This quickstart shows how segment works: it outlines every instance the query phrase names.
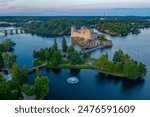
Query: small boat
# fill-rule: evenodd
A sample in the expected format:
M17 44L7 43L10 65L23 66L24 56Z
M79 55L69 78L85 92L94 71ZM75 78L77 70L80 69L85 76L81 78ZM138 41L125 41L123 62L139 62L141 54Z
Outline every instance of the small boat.
M76 77L71 77L67 79L67 82L73 84L75 84L79 82L79 79Z

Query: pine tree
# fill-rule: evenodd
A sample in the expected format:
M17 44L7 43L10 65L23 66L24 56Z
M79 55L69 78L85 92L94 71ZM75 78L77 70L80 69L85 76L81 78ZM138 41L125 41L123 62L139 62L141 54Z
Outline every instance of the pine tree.
M46 48L45 53L45 59L48 60L50 59L50 55L48 50Z
M51 60L52 64L53 65L57 66L57 65L61 64L62 61L61 54L59 51L56 51L52 56Z
M67 44L66 39L67 38L63 37L62 44L62 48L63 52L67 52L67 48L68 48Z
M53 52L57 51L58 50L56 38L54 40L54 44L52 48Z
M22 86L22 82L21 73L17 64L15 62L12 67L12 74L13 80L14 82L17 87Z
M22 70L21 71L21 72L23 83L28 83L29 78L28 67L27 66L23 66Z
M46 95L48 92L49 88L48 83L49 85L49 81L48 77L43 77L37 76L35 80L35 82L33 88L34 94L35 94L37 99L42 99L45 95L46 97Z

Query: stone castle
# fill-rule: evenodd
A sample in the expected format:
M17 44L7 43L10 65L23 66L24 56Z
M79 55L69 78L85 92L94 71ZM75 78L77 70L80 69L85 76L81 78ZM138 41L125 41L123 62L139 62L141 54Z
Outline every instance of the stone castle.
M101 46L101 45L106 46L110 46L112 45L112 41L108 40L104 41L100 41L99 36L99 34L95 32L94 31L93 29L85 27L84 26L80 28L82 29L78 30L77 30L75 26L72 26L71 29L71 36L73 43L76 43L83 47L91 48Z
M91 28L83 27L85 26L81 27L81 30L77 30L75 26L72 26L71 29L71 36L72 38L77 37L86 39L84 40L86 41L96 39L98 38L98 34L94 32Z

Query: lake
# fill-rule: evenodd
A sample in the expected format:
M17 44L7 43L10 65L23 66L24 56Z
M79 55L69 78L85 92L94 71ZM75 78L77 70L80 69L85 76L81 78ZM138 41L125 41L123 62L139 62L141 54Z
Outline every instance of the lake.
M113 48L101 49L96 51L91 54L91 57L98 58L103 54L107 52L111 59L113 54L116 50L121 49L126 53L130 55L134 60L140 61L146 64L148 72L145 80L131 81L126 79L118 78L110 76L106 76L95 71L87 69L76 72L71 71L68 69L63 69L55 71L51 70L48 71L45 69L40 70L41 75L48 76L50 80L49 87L49 92L46 99L66 100L65 99L73 100L71 99L83 100L87 99L92 100L96 100L101 99L105 100L110 99L114 100L119 99L123 100L134 99L150 99L150 61L149 63L150 55L150 29L142 29L140 35L133 35L131 34L125 37L116 37L110 36L106 34L107 38L113 41ZM16 56L17 54L17 63L21 68L24 64L29 67L33 67L33 60L32 53L34 49L38 50L42 48L53 46L54 38L48 38L30 34L20 34L18 35L9 35L5 37L4 35L0 35L0 41L6 38L10 38L16 42L15 51ZM75 77L79 78L79 82L76 84L69 84L66 80L70 77ZM35 74L31 74L30 77L29 83L32 84L34 83ZM56 37L58 43L58 47L61 48L62 37ZM69 45L71 44L71 40L70 36L66 36L67 44ZM79 46L75 46L76 49L79 49Z

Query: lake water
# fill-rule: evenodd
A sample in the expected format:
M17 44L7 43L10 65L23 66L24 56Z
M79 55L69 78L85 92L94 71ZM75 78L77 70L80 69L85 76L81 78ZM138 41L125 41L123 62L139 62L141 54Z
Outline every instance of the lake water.
M113 99L111 100L120 99L150 99L150 43L150 29L142 29L140 34L138 35L132 35L132 34L125 37L114 37L107 35L106 36L113 41L113 47L111 48L98 50L92 53L91 57L97 58L103 54L107 52L109 55L111 60L113 54L116 50L121 49L126 53L130 55L133 58L138 61L140 61L146 64L148 71L147 75L144 80L134 81L132 81L125 79L108 76L107 77L95 71L87 69L85 70L81 70L77 72L73 72L68 69L63 69L59 71L55 71L51 70L48 71L45 69L40 70L42 76L43 75L48 76L50 80L49 87L49 92L47 98L50 99L96 99L94 100L101 99ZM54 39L55 38L46 38L35 35L29 34L21 34L17 35L10 35L6 36L0 35L0 41L6 38L10 38L16 42L15 51L16 56L17 54L17 62L21 68L24 64L28 66L28 67L32 67L33 65L33 60L32 53L34 49L38 50L41 48L49 47L53 45ZM75 77L79 78L79 82L76 84L69 84L66 80L70 77ZM30 84L34 84L34 80L35 74L31 74L30 77ZM57 37L58 47L61 48L61 45L62 37ZM66 36L67 42L69 46L71 42L70 36ZM80 49L77 47L76 45L76 49Z

